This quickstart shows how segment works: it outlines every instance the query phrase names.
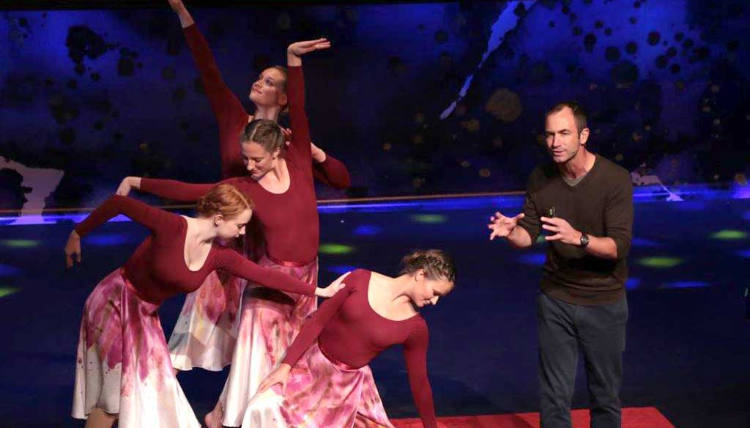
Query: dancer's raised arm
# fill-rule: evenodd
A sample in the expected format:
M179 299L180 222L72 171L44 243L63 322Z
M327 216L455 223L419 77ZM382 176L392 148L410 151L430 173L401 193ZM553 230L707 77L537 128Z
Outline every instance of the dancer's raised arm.
M241 169L241 158L236 135L236 129L239 124L247 123L248 115L239 99L230 89L224 81L213 54L205 38L198 28L189 12L181 0L169 0L169 4L179 17L185 38L198 70L203 87L217 121L219 129L220 154L224 176L228 176L228 171Z
M311 140L308 120L305 109L305 87L302 67L301 55L318 50L328 49L331 45L327 39L322 38L315 40L296 42L290 45L287 50L287 58L289 67L287 78L287 93L292 135L291 142L288 152L290 156L298 158L300 162L312 162Z

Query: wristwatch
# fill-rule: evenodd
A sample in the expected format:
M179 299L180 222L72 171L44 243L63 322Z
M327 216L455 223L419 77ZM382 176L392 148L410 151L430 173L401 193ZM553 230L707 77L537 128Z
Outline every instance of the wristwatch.
M589 238L587 234L586 233L582 233L580 240L580 242L579 247L584 248L589 244Z

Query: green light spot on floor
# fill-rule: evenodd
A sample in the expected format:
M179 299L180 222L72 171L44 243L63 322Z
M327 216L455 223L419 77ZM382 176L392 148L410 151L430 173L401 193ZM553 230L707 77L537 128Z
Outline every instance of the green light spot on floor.
M0 287L0 298L13 294L19 291L19 289L18 288L8 287Z
M34 240L18 239L8 239L4 240L0 240L0 245L13 248L30 248L35 247L39 245L39 241Z
M435 224L444 223L447 221L447 217L443 215L439 214L420 214L416 215L412 215L411 217L414 222L422 223L427 224Z
M644 266L655 268L671 268L676 266L684 262L684 260L680 258L672 257L647 257L647 258L638 259L638 263Z
M342 244L330 243L324 243L326 244L321 244L319 248L319 252L323 254L330 254L334 255L343 254L347 254L353 251L354 247Z
M747 238L747 233L743 231L737 230L732 230L726 229L713 233L710 238L721 240L738 240Z

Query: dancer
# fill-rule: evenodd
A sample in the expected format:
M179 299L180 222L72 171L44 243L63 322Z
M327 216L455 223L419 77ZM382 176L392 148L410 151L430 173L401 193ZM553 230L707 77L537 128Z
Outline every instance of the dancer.
M203 86L216 118L219 129L222 178L242 176L246 174L238 144L239 138L245 126L254 119L268 119L277 122L280 114L287 108L287 95L286 91L287 69L282 66L273 66L264 70L253 84L248 97L255 107L255 114L248 114L239 100L224 82L209 46L183 2L179 0L168 0L171 7L178 16L189 48L198 69ZM350 187L350 175L345 165L331 156L310 141L313 164L314 177L336 189L344 189ZM290 136L286 129L285 136Z
M322 304L319 309L305 324L280 365L262 383L257 394L249 404L243 420L243 427L334 427L347 428L355 426L392 427L387 417L368 366L369 362L382 351L396 344L403 344L409 380L415 403L424 426L430 428L437 427L432 394L427 375L426 354L429 340L427 324L417 310L423 306L437 304L438 300L452 291L455 280L455 268L449 257L441 250L416 250L404 257L400 276L393 278L366 270L355 270L345 279L346 285L332 298Z
M252 203L235 188L225 183L212 188L197 204L198 218L175 215L129 198L115 195L103 203L72 231L65 247L66 263L68 267L81 260L80 238L118 214L124 214L151 230L151 234L137 249L125 264L100 281L86 300L78 345L76 375L72 417L87 420L86 427L109 427L119 418L118 426L127 428L158 425L163 428L201 427L174 376L157 310L161 303L170 297L196 289L210 272L216 269L224 269L235 275L292 293L331 295L340 287L336 284L329 290L317 289L313 285L276 271L258 266L230 249L214 245L214 239L231 239L241 236L252 214Z
M187 43L198 69L203 86L219 127L219 145L223 178L245 175L246 170L243 164L238 142L246 125L254 119L266 119L277 121L280 114L287 106L286 82L287 72L284 67L276 66L265 69L253 84L248 97L256 109L252 115L245 111L240 101L224 82L208 44L181 0L170 0L169 4L179 18ZM239 301L230 300L222 303L214 299L206 299L217 290L231 285L238 290L244 287L244 281L233 278L221 277L215 273L210 275L199 290L188 295L175 328L169 340L170 350L174 366L181 370L190 370L195 366L210 370L220 370L230 363L237 333ZM344 189L350 185L349 173L344 165L310 142L314 177L335 188ZM243 252L250 258L258 262L264 252L264 238L256 218L249 223ZM288 140L290 132L284 131ZM117 193L126 193L124 189Z
M541 427L571 427L570 410L579 350L583 352L591 404L591 427L619 427L621 423L619 392L622 376L622 353L625 347L625 334L628 311L625 289L627 274L626 258L629 251L632 233L633 213L632 186L628 171L608 160L587 150L586 145L589 135L585 113L576 102L562 102L550 109L545 116L546 143L553 162L536 168L530 176L523 212L515 217L507 217L498 212L490 218L491 239L502 237L518 248L529 248L543 229L551 233L544 238L549 242L537 304L540 365Z
M292 43L287 50L288 66L288 100L292 131L291 144L286 148L283 134L279 126L271 120L257 119L246 125L240 138L242 155L248 175L223 181L234 185L256 202L255 212L266 242L266 253L259 261L259 265L281 270L310 283L317 283L317 253L319 242L319 220L313 180L309 128L304 105L304 83L301 64L301 55L317 50L330 48L330 43L325 39ZM236 344L233 348L230 373L217 405L204 419L208 427L239 426L248 401L254 395L261 380L280 362L284 352L298 332L304 319L316 309L316 299L303 296L291 296L250 283L243 291ZM130 177L126 179L126 190L132 188L179 201L193 201L212 184L186 184L178 181Z
M238 142L246 125L255 119L266 119L277 121L280 113L287 108L286 80L287 72L284 67L276 66L265 69L253 84L248 96L255 108L254 114L247 114L237 96L235 96L223 80L211 50L186 7L180 0L170 0L169 4L179 18L187 43L198 69L203 86L218 123L222 178L245 175L247 171L243 163ZM230 286L241 291L246 284L241 279L222 276L212 272L206 279L202 287L187 296L169 343L173 365L179 370L189 370L196 366L209 370L219 371L231 362L238 328L237 311L241 302L233 300L240 292L228 294L226 302L208 298L219 290ZM314 177L335 188L344 189L350 186L349 173L344 165L310 142ZM257 218L253 218L247 227L248 231L243 250L251 260L259 261L265 252L263 235ZM130 179L126 179L118 190L118 194L128 194ZM283 129L288 140L291 132Z

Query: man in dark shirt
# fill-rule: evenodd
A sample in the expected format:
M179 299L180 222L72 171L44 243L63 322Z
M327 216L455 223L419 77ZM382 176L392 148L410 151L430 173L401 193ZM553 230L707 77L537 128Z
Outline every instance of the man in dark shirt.
M612 162L587 150L585 145L589 136L585 114L576 102L562 102L547 112L545 123L546 146L552 158L552 163L538 166L529 177L523 213L509 218L498 212L490 218L490 239L501 236L518 248L528 248L535 242L542 229L546 230L547 254L541 281L541 292L537 299L540 367L541 417L542 427L571 427L570 410L579 350L583 353L590 396L592 427L619 427L621 423L619 392L622 375L622 353L625 347L625 330L628 312L624 286L627 275L626 257L630 247L633 217L632 187L629 172Z

